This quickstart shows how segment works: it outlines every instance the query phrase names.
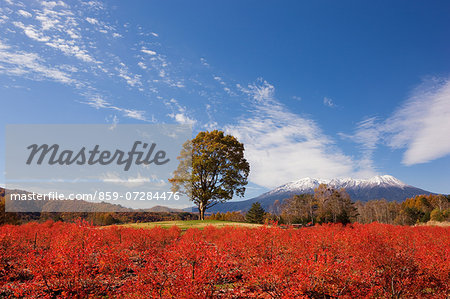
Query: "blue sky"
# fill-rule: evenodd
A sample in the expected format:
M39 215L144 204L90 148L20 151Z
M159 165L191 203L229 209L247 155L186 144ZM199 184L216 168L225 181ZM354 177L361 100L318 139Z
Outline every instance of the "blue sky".
M450 193L450 34L450 3L446 1L152 1L0 1L0 80L1 126L14 123L192 123L195 132L212 129L221 129L236 136L244 143L251 170L247 199L286 182L306 177L326 178L343 177L367 178L379 174L390 174L407 183L433 192ZM0 133L0 169L4 168L4 128Z

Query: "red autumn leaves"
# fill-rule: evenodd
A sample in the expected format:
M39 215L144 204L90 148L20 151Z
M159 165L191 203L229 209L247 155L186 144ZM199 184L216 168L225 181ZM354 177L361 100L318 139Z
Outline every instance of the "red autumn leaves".
M183 233L179 228L164 229L98 228L81 222L72 224L47 222L43 224L32 223L20 226L0 226L0 297L104 297L134 297L191 298L219 297L223 298L256 297L262 298L387 297L417 297L444 298L448 296L450 267L449 258L450 228L434 227L407 227L378 224L326 225L300 229L281 229L276 227L246 228L225 227L221 228L208 227L203 230L190 229Z

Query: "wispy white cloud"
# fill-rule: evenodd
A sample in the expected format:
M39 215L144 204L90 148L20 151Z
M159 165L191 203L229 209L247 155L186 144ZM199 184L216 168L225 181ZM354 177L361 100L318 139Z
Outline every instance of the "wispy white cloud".
M18 14L26 18L28 18L32 17L32 14L24 10L19 9L17 12Z
M74 2L70 4L75 6L75 10L63 1L45 1L37 3L26 3L20 6L16 17L10 20L5 14L11 14L14 10L8 7L0 9L0 16L2 20L9 21L1 29L5 32L9 32L15 36L22 32L30 41L12 47L0 42L0 73L12 76L18 76L33 80L41 80L48 79L73 86L86 100L79 100L97 109L110 109L119 111L126 117L147 121L153 121L153 115L149 120L142 110L132 109L114 105L103 99L110 96L101 96L102 92L96 87L96 81L113 80L113 84L117 84L117 79L123 79L127 85L143 91L142 75L131 71L114 52L102 45L99 39L94 35L96 31L111 34L111 38L121 36L114 27L101 18L104 14L104 7L102 3L97 1L83 2ZM163 68L167 64L159 54L157 60ZM101 60L96 57L101 46ZM19 2L13 2L10 6L18 6ZM5 40L14 40L14 38L5 36ZM97 15L97 17L89 16L89 14ZM97 76L92 78L86 74ZM80 5L87 9L80 9ZM33 16L26 12L33 12ZM30 51L21 50L26 48ZM13 49L20 48L20 51Z
M407 101L384 123L383 130L387 134L386 139L388 145L394 148L406 148L402 162L406 165L410 165L428 162L445 156L450 154L450 112L450 79L443 80L435 79L428 79L415 89Z
M236 96L236 93L233 91L231 89L222 77L215 75L213 77L215 81L217 81L222 87L225 92L230 96Z
M219 76L215 76L213 77L214 79L215 80L220 83L220 84L225 85L225 84L221 77Z
M210 65L205 58L201 57L203 58L200 58L200 61L203 66L209 67Z
M62 7L67 7L67 4L62 1L42 1L41 4L44 7L48 9L52 9L59 6Z
M381 134L378 123L379 121L377 117L371 117L365 119L357 124L354 134L348 134L340 133L338 134L341 138L351 140L358 144L360 148L361 152L361 157L359 161L358 161L360 169L366 169L375 170L376 168L373 160L374 154L378 144L381 137Z
M40 80L44 78L49 79L63 83L68 84L76 83L76 80L72 79L69 74L58 69L45 65L43 60L38 54L21 51L14 51L7 45L0 41L0 73L12 76L28 76L33 79Z
M119 77L123 78L127 83L129 85L133 87L136 86L142 86L141 77L141 75L135 74L130 73L127 66L123 63L120 63L118 68L117 66L116 69L118 71Z
M331 108L336 106L332 99L328 97L324 97L323 100L323 104L326 106L331 107Z
M277 186L286 182L308 176L327 178L350 176L360 177L364 175L368 176L373 174L372 169L358 169L351 157L344 155L335 145L332 139L325 135L313 120L295 114L286 109L274 96L275 87L265 81L259 80L257 84L252 84L241 90L250 96L253 103L253 109L250 117L244 117L235 125L227 125L226 131L232 134L245 144L245 154L250 163L252 170L250 174L250 180L259 185L270 188Z
M146 63L140 62L138 62L138 65L141 69L146 70L147 68L148 67L144 64Z
M85 96L88 100L84 102L84 103L89 105L97 109L109 109L121 112L126 117L132 118L137 120L148 121L155 121L152 119L153 120L148 120L145 115L145 111L140 110L130 109L119 107L112 104L101 96L102 95L93 95L85 94Z
M403 165L411 165L428 162L449 155L450 153L450 131L450 79L439 79L434 78L426 80L416 88L413 91L410 96L391 116L384 120L374 117L369 118L359 123L353 135L341 134L342 137L350 139L361 145L369 160L373 152L379 145L383 144L394 149L405 149L402 161Z
M70 10L66 9L68 7L64 2L60 1L58 2L42 2L41 4L44 8L36 11L36 20L39 22L32 24L26 24L17 21L13 22L14 26L22 30L26 36L35 41L44 43L45 45L60 51L65 55L75 57L85 62L98 62L88 51L82 41L76 42L74 41L81 38L81 34L78 23L75 19L74 15ZM52 10L58 6L65 8L61 10ZM67 39L67 34L70 39Z
M154 51L144 48L143 49L142 47L141 52L149 55L155 55L158 54Z
M357 143L361 145L362 149L369 151L375 150L379 141L381 134L379 127L379 119L376 117L370 117L365 119L357 124L355 133L352 135L341 133L338 134L343 138L350 139Z
M107 108L111 107L110 103L106 101L106 100L99 96L93 96L86 102L87 104L97 109L103 108Z
M6 23L6 22L9 18L5 15L0 15L0 24L5 23Z
M196 120L188 116L183 112L179 112L181 113L169 114L170 118L171 117L177 122L181 124L183 124L194 125L196 122Z
M170 101L166 101L166 106L168 106L173 112L168 114L169 117L173 119L177 122L181 124L195 125L198 122L193 118L192 118L188 115L186 107L183 106L178 103L178 101L172 98Z
M141 110L127 109L120 108L116 107L114 107L115 109L123 112L126 117L132 118L138 120L147 121L149 120L145 117L145 113L147 112ZM154 122L154 120L150 120L153 122Z
M86 6L92 9L99 10L104 10L105 8L104 4L100 1L92 0L90 1L83 1L81 2L83 6Z
M93 25L98 25L99 23L99 21L97 19L89 17L86 17L86 21Z
M206 113L208 117L208 121L203 125L203 128L208 131L219 129L219 125L218 124L214 119L214 114L218 112L210 104L206 104L205 107Z
M26 35L30 38L36 41L42 42L46 42L50 40L50 37L46 36L41 32L35 29L35 27L31 25L27 26L26 26L21 22L13 22L14 25L19 28L23 30L25 34Z
M85 62L96 62L98 63L87 51L79 47L80 46L73 45L64 40L54 40L46 43L46 46L47 45L53 48L58 49L65 54L69 56L73 56Z

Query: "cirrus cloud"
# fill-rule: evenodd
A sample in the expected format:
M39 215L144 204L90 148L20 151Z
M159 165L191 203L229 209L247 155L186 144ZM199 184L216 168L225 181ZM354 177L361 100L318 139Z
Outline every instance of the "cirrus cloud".
M259 185L270 188L278 186L287 182L308 176L323 178L331 178L352 176L357 177L366 177L374 175L374 171L362 164L341 152L330 137L326 136L314 121L305 117L292 113L275 98L275 87L262 79L256 83L240 89L248 95L253 103L253 108L250 117L244 117L236 124L227 126L226 131L236 137L245 144L245 154L251 165L250 181Z
M426 163L450 154L450 109L450 79L428 78L415 88L405 102L393 112L387 119L381 120L377 117L371 117L359 123L353 135L339 134L345 138L350 139L361 145L368 158L370 158L378 145L382 144L394 149L405 150L403 155L402 164L409 166L417 164Z
M386 137L387 144L394 148L406 148L403 158L402 163L406 165L411 165L428 162L445 156L450 154L450 79L442 80L434 78L427 80L414 90L409 98L391 117L387 119L383 127Z

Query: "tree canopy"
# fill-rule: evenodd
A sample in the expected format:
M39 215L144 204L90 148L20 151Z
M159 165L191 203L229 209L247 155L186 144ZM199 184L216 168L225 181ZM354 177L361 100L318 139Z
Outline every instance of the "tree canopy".
M244 145L231 135L226 135L221 131L216 130L212 131L201 132L193 139L185 143L178 159L180 164L170 180L173 192L180 192L187 195L199 209L200 217L203 221L206 209L211 207L218 203L232 199L234 195L242 197L245 192L245 187L250 168L248 163L244 156Z
M287 223L325 223L327 222L342 223L346 224L356 219L357 213L353 203L345 189L334 189L333 187L321 184L314 190L314 194L305 194L295 195L288 199L284 200L282 207L281 216Z

